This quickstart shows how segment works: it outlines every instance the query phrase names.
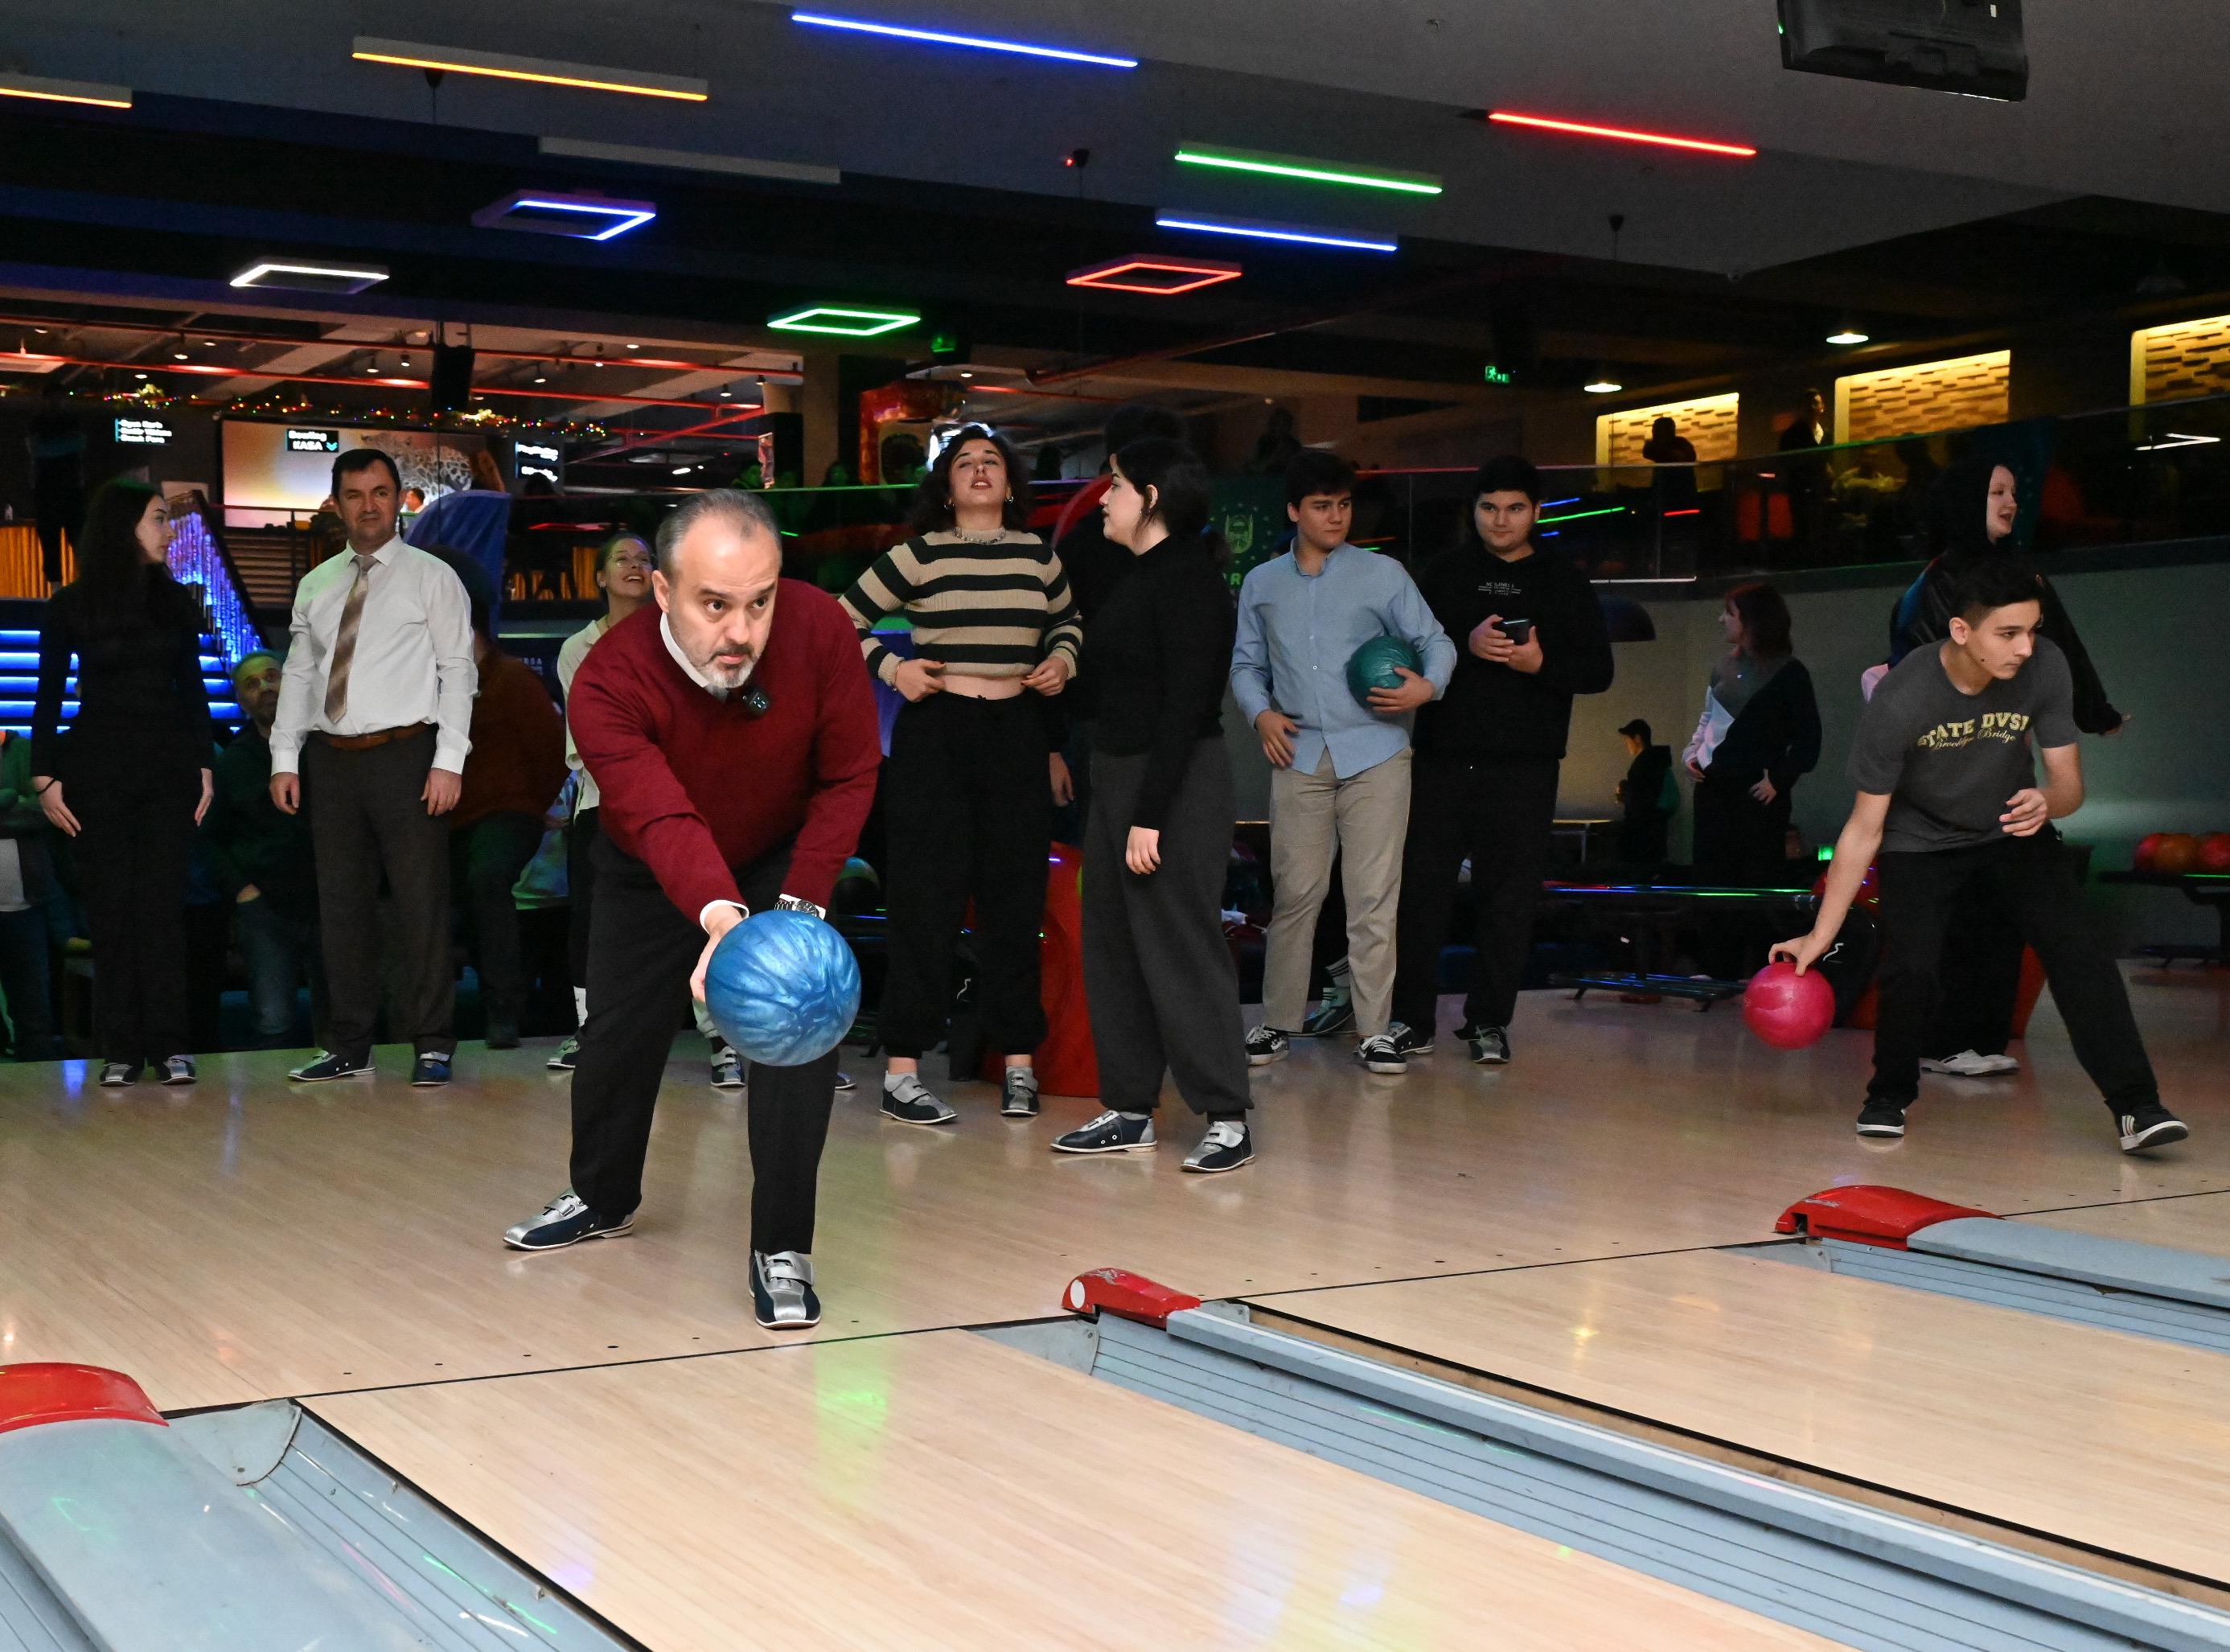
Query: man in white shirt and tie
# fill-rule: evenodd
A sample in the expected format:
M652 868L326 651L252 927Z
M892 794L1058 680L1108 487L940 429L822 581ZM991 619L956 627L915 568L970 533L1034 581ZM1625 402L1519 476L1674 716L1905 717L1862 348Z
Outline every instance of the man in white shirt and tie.
M402 493L398 470L385 452L358 447L334 461L332 492L351 547L313 569L297 589L276 722L270 737L273 803L290 815L307 799L317 868L332 1048L288 1076L309 1083L371 1074L373 1032L382 996L380 893L383 877L392 897L396 1034L414 1044L413 1085L447 1084L454 1055L448 812L458 801L477 681L467 590L441 559L407 544L396 532Z

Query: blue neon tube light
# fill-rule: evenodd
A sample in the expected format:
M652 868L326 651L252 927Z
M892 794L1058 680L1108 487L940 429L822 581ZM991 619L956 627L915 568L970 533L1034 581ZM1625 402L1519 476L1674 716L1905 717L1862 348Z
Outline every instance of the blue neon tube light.
M1137 59L1077 51L1067 48L894 25L797 10L791 15L792 23L932 43L1022 55L1121 69L1134 69L1139 66Z
M1374 239L1357 235L1239 219L1216 219L1163 210L1156 218L1157 227L1285 242L1391 254L1398 250L1398 243L1391 239Z
M577 213L616 219L609 229L582 237L598 242L609 241L654 220L655 210L623 209L574 201L524 197L515 203L515 208Z

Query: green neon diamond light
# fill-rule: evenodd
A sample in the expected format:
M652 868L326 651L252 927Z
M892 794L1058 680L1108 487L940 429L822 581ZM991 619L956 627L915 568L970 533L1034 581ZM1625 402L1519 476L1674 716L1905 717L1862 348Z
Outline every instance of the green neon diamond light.
M1176 151L1175 159L1181 164L1350 187L1364 188L1435 197L1444 192L1442 184L1434 175L1356 167L1305 158L1219 146L1187 145Z
M768 326L775 330L796 331L851 337L873 337L915 325L922 319L915 313L816 305L770 319Z

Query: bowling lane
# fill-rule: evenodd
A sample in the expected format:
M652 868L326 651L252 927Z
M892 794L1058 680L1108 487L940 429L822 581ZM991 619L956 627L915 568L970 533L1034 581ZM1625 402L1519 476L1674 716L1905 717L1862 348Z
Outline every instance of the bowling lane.
M2230 1259L2230 1194L2216 1193L2186 1197L2155 1199L2120 1205L2040 1213L2023 1219L2039 1224L2105 1237L2194 1250ZM2230 1261L2226 1261L2223 1271L2230 1274Z
M961 1332L944 1332L328 1397L313 1409L420 1487L657 1652L733 1652L736 1648L1337 1646L1403 1652L1492 1645L1521 1652L1645 1644L1658 1652L1822 1648L1831 1643Z
M2002 1521L2215 1580L2230 1578L2230 1501L2221 1497L2221 1463L2230 1460L2230 1358L2173 1345L1734 1253L1696 1252L1253 1298L1264 1308Z

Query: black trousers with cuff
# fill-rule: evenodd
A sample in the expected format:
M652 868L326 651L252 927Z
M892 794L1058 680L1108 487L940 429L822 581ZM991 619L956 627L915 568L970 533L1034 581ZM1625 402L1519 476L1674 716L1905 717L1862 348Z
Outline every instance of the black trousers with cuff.
M987 1045L1006 1055L1032 1055L1047 1036L1041 992L1041 941L1053 822L1047 739L1038 697L1028 691L1006 700L985 700L945 691L903 707L893 726L885 797L888 867L884 869L890 921L888 970L876 1027L891 1055L914 1059L942 1040L951 1000L955 956L970 902L974 902L975 997Z
M1415 762L1397 926L1397 971L1391 1016L1428 1036L1435 1029L1440 959L1451 925L1453 898L1463 860L1469 855L1477 913L1476 957L1464 1007L1464 1020L1477 1027L1508 1027L1528 962L1542 876L1550 844L1561 759L1546 757L1518 757L1469 761L1419 756Z
M2056 831L2048 827L2035 836L1940 851L1885 853L1879 857L1883 939L1874 1070L1868 1097L1902 1107L1917 1097L1920 1059L1940 1052L1924 1048L1939 1004L1945 940L1980 900L1992 903L2038 953L2079 1061L2116 1115L2158 1100L2158 1089L2117 965L2095 932L2072 867Z
M320 907L320 937L329 998L328 1032L332 1053L360 1062L371 1055L382 999L382 884L390 892L385 945L394 950L394 1036L409 1040L418 1055L453 1055L455 974L451 944L449 825L444 817L429 814L422 795L435 750L435 729L430 725L365 751L338 750L313 734L302 748L301 785L312 829Z
M654 1110L691 974L707 939L694 917L677 910L648 867L600 835L596 844L596 881L589 958L589 1014L571 1084L573 1142L570 1164L572 1189L593 1210L616 1218L638 1209ZM751 1067L748 1080L748 1132L753 1175L751 1244L755 1252L813 1251L819 1166L834 1101L838 1055L835 1049L814 1062L794 1068ZM771 908L782 892L791 850L787 844L736 872L739 894L753 912Z

